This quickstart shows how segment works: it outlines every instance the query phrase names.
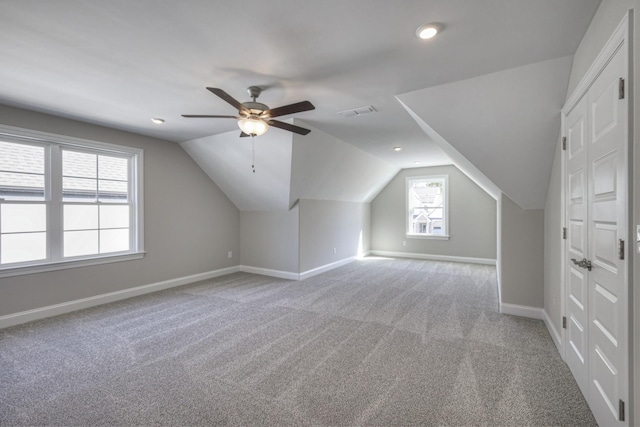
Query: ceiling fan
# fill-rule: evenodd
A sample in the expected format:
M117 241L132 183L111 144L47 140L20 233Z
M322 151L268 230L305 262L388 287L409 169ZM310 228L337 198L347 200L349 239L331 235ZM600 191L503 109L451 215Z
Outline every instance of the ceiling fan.
M189 118L232 118L238 120L238 125L242 131L240 137L257 136L264 134L268 129L271 126L302 135L307 135L311 130L274 119L273 118L305 111L313 110L316 108L308 101L304 101L272 109L263 103L255 102L262 90L256 86L251 86L247 90L253 101L241 103L221 89L209 87L205 88L231 105L238 110L238 116L216 115L182 115L182 117Z

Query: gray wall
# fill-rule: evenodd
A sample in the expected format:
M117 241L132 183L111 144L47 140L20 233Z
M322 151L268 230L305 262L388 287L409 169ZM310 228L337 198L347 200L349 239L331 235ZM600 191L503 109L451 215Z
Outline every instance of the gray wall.
M475 258L496 259L497 243L497 212L496 201L457 168L452 166L445 166L405 169L399 172L372 202L372 250ZM406 236L406 207L405 182L407 177L415 176L440 175L449 174L449 240L439 240L412 238ZM406 246L401 245L406 240Z
M501 214L501 253L502 257L500 265L501 271L501 293L502 303L541 308L544 302L543 248L544 244L544 210L540 209L524 210L503 193L501 200L502 209Z
M7 125L144 149L144 178L145 258L138 260L11 277L0 279L0 316L152 283L238 265L240 248L239 211L186 153L175 143L0 105L0 123ZM229 260L226 253L231 250L235 256Z
M271 212L263 211L240 212L240 229L241 265L295 273L299 273L299 206L297 205L288 211Z
M241 246L241 259L242 265L298 274L367 252L370 247L369 241L370 231L370 203L364 203L301 199L290 211L278 212L240 212Z
M346 202L302 199L299 203L300 209L300 273L347 258L359 255L369 250L370 222L370 215L371 205L367 203ZM335 247L336 253L332 253Z

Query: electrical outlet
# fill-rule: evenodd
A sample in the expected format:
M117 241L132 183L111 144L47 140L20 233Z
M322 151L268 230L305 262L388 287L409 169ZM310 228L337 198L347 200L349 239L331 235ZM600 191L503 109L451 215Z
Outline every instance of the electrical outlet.
M232 251L228 251L228 257L230 260L233 256L233 255Z
M406 246L406 241L402 241L402 245L405 246Z
M334 247L333 250L333 254L336 254L337 252L337 248Z

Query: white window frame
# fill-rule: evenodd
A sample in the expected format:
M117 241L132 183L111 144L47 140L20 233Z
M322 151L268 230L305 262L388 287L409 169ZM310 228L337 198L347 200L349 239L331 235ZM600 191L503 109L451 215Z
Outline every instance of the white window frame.
M139 259L144 258L144 227L143 168L144 162L142 149L134 148L96 141L8 126L0 124L0 138L6 141L48 147L45 151L45 200L39 203L47 205L47 259L0 266L0 278L28 274ZM68 258L64 258L62 252L62 191L62 183L53 182L52 176L62 177L62 170L52 170L52 168L61 168L61 148L130 158L129 167L129 191L133 211L130 215L130 250L121 252L98 254ZM51 161L54 156L58 157L58 161Z
M449 240L449 174L444 174L442 175L437 175L415 176L406 177L405 184L405 219L406 223L405 230L405 234L406 238L417 239ZM443 224L444 225L443 234L414 233L411 228L412 223L411 219L412 213L410 207L410 200L409 191L414 181L436 180L437 179L444 179L444 185Z

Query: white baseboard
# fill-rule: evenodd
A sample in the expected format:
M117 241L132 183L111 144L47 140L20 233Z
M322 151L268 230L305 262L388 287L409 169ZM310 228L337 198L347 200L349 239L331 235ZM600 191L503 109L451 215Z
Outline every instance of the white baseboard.
M331 263L299 273L263 268L243 265L239 266L239 271L250 273L291 280L303 280L323 273L347 264L357 259L361 258L361 256L354 256ZM369 255L368 251L363 257Z
M543 309L534 307L503 303L500 303L500 313L506 314L536 319L541 320L543 319Z
M350 263L359 258L355 256L347 258L328 264L303 272L299 274L299 280L303 280L323 273L334 269L339 267Z
M241 265L239 267L239 271L255 274L262 275L279 278L291 280L299 280L299 274L294 272L284 271L264 268L249 266Z
M553 323L546 310L543 310L543 319L546 326L558 350L561 355L563 354L562 347L562 340L561 335L555 327Z
M32 321L67 313L104 304L166 289L213 278L229 274L240 271L239 267L235 266L168 280L113 292L103 294L39 308L7 315L0 317L0 329Z
M496 259L491 259L479 258L455 256L440 255L416 253L400 252L373 250L370 253L375 256L394 257L408 258L443 261L467 263L490 265L496 265Z

